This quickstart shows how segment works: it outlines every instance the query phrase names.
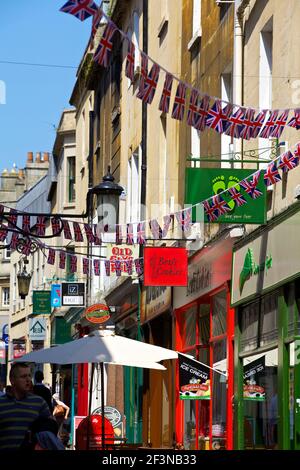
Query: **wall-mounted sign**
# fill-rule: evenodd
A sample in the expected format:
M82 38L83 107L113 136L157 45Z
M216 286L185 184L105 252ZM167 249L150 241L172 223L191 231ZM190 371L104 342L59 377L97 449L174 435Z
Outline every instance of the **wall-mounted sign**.
M30 318L29 321L29 339L31 340L35 340L40 341L45 339L46 337L46 318L42 318L38 317L40 318Z
M171 306L171 287L161 286L149 286L144 288L142 292L141 311L141 323L148 321L161 314L167 311Z
M139 256L139 245L115 245L107 243L107 257L110 261L111 272L114 273L115 271L115 266L114 261L116 260L121 261L121 276L128 276L128 273L126 261L131 260L134 266L134 259L137 259Z
M266 222L266 187L261 176L257 186L257 188L264 194L256 199L252 199L237 183L252 174L254 170L248 169L233 169L211 168L186 168L185 193L185 204L195 204L209 198L222 192L222 198L226 200L231 210L224 215L219 217L215 223L234 223L263 224ZM233 185L236 190L241 192L247 203L239 207L230 197L229 192L223 193L226 189L230 189ZM206 215L204 221L208 222ZM193 220L195 220L194 213Z
M6 345L4 341L2 340L0 340L0 364L5 364L6 360Z
M25 340L21 340L19 341L14 341L13 344L13 359L17 359L25 355L26 353L26 345Z
M33 314L40 315L50 315L51 313L51 291L45 291L33 291Z
M124 415L121 414L119 410L113 407L109 406L105 406L104 409L105 418L109 420L113 427L115 439L124 437L124 424L125 418L124 420ZM102 415L102 412L101 407L95 409L92 413L93 415L96 414Z
M199 399L210 399L211 392L210 387L210 378L209 368L195 360L191 359L184 355L178 353L179 367L179 391L180 399L184 400Z
M58 308L56 307L61 307L62 303L62 299L61 284L52 284L51 287L51 307Z
M264 387L265 379L265 356L262 357L244 366L243 381L243 396L244 400L259 401L265 401L265 385Z
M187 273L188 267L187 250L184 248L167 248L163 247L155 248L146 247L144 250L144 286L187 286Z
M65 306L84 306L85 304L85 284L83 283L62 283L62 305Z
M84 315L87 320L92 323L95 323L100 324L104 323L110 319L110 315L109 308L104 304L95 304L85 309L85 311Z

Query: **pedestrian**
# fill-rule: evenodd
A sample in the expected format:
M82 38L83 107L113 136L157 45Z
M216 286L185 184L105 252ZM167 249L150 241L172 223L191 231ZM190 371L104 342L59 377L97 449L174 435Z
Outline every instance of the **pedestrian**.
M53 413L52 397L49 388L48 388L43 384L44 376L43 372L39 370L38 369L35 373L35 384L33 387L33 393L44 398L44 399L48 405L50 412Z
M58 425L53 417L48 418L38 417L32 424L26 435L26 436L21 446L21 450L65 450L65 448L61 441L57 436L58 432Z
M59 429L58 434L64 444L67 445L69 438L70 433L68 431L68 417L70 409L62 400L60 400L58 392L53 395L53 402L54 406L53 415L56 420Z
M11 367L9 377L11 384L10 392L6 389L6 394L0 397L0 450L14 450L19 449L25 437L26 433L34 421L39 417L49 418L51 415L48 405L42 397L32 394L32 382L31 371L29 365L25 363L14 363Z

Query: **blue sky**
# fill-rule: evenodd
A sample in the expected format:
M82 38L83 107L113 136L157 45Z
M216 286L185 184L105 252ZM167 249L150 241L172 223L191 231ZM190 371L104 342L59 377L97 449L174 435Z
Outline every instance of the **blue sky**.
M92 19L90 18L82 22L73 16L58 11L67 0L1 0L0 28L0 171L6 168L11 168L14 162L20 168L25 166L28 151L38 152L51 151L54 143L55 133L54 127L58 124L63 109L70 106L69 101L76 78L76 69L79 64L89 39ZM65 68L43 67L6 64L1 61L6 61L74 66L76 68ZM5 87L5 104L3 104L3 83Z

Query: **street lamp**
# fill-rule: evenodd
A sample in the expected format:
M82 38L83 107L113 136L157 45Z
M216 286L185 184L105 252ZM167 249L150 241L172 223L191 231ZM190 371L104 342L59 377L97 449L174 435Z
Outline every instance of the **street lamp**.
M23 263L23 269L21 272L21 261L20 264L20 270L17 275L18 283L18 288L20 297L24 300L28 294L29 290L30 283L32 275L26 271L26 264L30 263L29 262L25 256Z

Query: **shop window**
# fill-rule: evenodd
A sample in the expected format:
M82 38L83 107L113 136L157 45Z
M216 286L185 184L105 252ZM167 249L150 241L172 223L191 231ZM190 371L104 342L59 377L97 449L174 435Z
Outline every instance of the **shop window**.
M201 304L199 307L198 327L199 333L199 339L198 343L202 345L208 345L209 343L210 331L210 320L209 316L210 312L210 305L208 304Z
M259 303L258 301L245 306L241 311L241 350L244 351L255 349L258 347L258 330L259 308Z
M227 391L226 376L214 371L213 375L212 398L212 449L226 449L226 405ZM224 374L227 370L227 354L226 339L221 340L213 343L213 369L217 369Z
M295 283L291 283L284 287L284 290L285 300L286 304L288 313L288 336L294 336L295 330L295 311L296 307L295 296Z
M183 337L182 339L184 348L195 345L196 341L196 327L197 309L197 305L194 305L184 312L184 324Z
M271 294L267 295L261 299L261 319L260 326L261 324L260 341L260 346L263 346L271 342L275 341L278 337L278 297L275 292Z
M227 298L226 291L222 291L212 297L212 336L217 337L221 335L226 333L226 328L227 306Z
M294 448L294 376L295 356L295 348L299 354L299 341L294 342L290 343L289 348L289 422L290 444L290 449L293 450Z

